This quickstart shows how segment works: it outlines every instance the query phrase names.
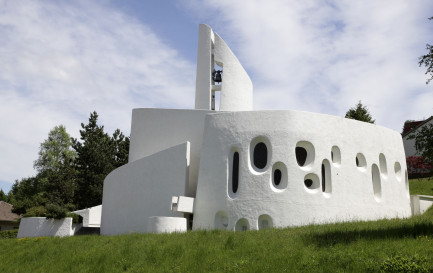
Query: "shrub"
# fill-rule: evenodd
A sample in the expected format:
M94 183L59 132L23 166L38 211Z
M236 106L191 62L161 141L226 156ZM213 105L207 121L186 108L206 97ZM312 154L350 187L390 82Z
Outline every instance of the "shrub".
M71 217L73 219L73 223L78 224L83 222L83 220L82 216L79 215L74 213L67 213L66 217Z
M45 208L46 208L47 211L45 216L48 218L60 219L65 218L68 213L68 210L65 208L55 204L47 204Z
M0 231L0 239L16 238L17 237L18 229L12 229L14 230L10 230Z
M381 268L380 267L381 272L389 272L393 273L404 272L408 272L419 273L428 272L428 268L425 268L424 264L427 260L423 257L421 257L415 256L411 258L406 258L399 256L395 256L387 259L382 263Z
M28 209L24 215L24 217L45 217L47 212L47 210L42 206L38 206L36 207L32 207Z

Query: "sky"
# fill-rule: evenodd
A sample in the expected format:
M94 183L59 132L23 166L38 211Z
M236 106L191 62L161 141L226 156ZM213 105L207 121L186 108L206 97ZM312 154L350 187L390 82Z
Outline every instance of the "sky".
M72 137L79 138L80 123L86 124L91 112L96 111L107 133L112 134L117 127L126 135L130 134L131 113L133 108L173 108L190 109L194 107L196 57L199 23L206 23L226 41L251 77L254 87L254 106L256 110L271 109L290 109L342 116L359 101L366 105L377 124L400 132L405 120L419 120L433 116L433 84L426 85L425 68L418 67L418 58L426 52L425 45L433 42L433 22L426 19L433 16L433 0L368 0L360 1L338 0L275 0L271 1L191 0L166 0L162 1L120 0L69 1L63 0L0 0L0 188L7 192L14 181L34 175L33 162L37 159L40 144L55 126L63 124Z

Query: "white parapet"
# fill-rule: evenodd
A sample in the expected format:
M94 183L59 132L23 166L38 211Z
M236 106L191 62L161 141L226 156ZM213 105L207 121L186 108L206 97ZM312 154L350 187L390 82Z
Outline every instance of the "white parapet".
M152 233L163 233L182 232L186 232L187 230L187 218L169 217L151 216L153 217L148 217L147 226L147 232Z
M43 217L27 217L21 219L20 225L18 233L17 238L32 237L36 237L57 236L61 237L74 235L76 226L73 224L73 220L69 217L61 219L50 219Z

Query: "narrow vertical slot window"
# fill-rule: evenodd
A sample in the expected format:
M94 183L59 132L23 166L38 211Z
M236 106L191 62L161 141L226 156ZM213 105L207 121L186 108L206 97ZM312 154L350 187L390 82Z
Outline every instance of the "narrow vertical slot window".
M236 151L233 155L232 175L232 192L235 193L236 193L238 189L239 179L239 153L237 152Z

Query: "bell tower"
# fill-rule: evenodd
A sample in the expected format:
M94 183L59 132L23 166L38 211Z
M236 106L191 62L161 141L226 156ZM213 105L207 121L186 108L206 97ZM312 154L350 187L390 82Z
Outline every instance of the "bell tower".
M217 33L213 32L209 26L204 24L200 24L199 29L196 82L195 109L230 111L245 111L252 110L253 106L253 96L252 92L253 88L252 83L248 75L236 57L227 45ZM220 100L219 109L216 104L218 91Z

